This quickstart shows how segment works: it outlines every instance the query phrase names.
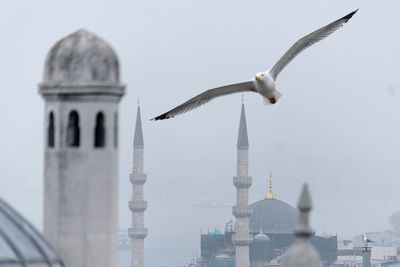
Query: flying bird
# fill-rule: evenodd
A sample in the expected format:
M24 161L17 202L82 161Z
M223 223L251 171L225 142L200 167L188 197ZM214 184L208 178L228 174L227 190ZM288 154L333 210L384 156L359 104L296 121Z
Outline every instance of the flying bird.
M192 98L171 110L152 119L153 120L160 120L172 118L183 113L187 112L207 103L213 99L222 96L240 92L254 92L262 95L266 104L275 104L282 95L279 91L276 90L276 80L280 72L302 51L316 43L324 39L349 21L358 10L358 9L345 16L309 34L298 40L279 60L273 67L266 71L257 73L250 81L243 82L210 89Z
M363 239L364 245L366 245L367 247L368 243L373 243L373 241L368 238L366 234L363 234Z

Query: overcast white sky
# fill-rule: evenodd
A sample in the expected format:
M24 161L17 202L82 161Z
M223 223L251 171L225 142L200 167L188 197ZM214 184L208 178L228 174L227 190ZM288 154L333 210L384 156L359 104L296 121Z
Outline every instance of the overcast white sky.
M274 189L279 199L295 205L302 182L310 182L315 207L311 222L318 231L338 232L340 238L367 231L387 228L387 217L394 211L400 209L400 113L399 38L400 30L399 1L348 0L326 1L317 0L295 1L162 0L145 1L119 0L108 1L0 0L1 65L0 134L0 195L40 227L42 212L43 130L43 103L36 86L41 80L45 56L52 45L62 37L80 28L86 28L107 40L115 49L120 59L122 83L127 84L127 94L121 103L120 196L120 227L126 228L130 221L127 203L130 193L128 178L132 165L132 139L137 97L141 97L145 145L145 168L149 180L145 187L145 198L150 202L145 221L151 233L146 243L157 244L156 238L168 229L166 238L175 237L184 226L189 250L198 249L199 228L221 226L232 217L229 207L210 217L207 209L190 209L191 205L209 198L217 202L234 203L232 179L236 170L236 143L241 97L236 95L218 99L203 107L172 120L157 122L147 120L206 89L249 79L257 72L268 68L300 37L358 8L358 12L348 24L325 40L302 53L280 74L277 85L283 96L276 106L264 106L260 96L247 94L245 98L250 145L250 174L254 179L250 192L252 201L262 199L266 190L266 173L273 172ZM180 212L175 203L187 203L186 212Z

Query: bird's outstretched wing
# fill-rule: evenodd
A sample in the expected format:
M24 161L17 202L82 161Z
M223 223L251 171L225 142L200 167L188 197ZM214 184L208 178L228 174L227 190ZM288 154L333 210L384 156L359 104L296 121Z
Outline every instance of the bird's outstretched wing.
M331 34L339 28L351 18L358 10L358 9L341 18L305 36L297 41L280 59L271 69L270 72L271 76L275 79L286 65L292 61L297 55L305 49L318 42L322 40Z
M244 92L248 91L253 92L257 92L254 86L253 80L246 82L233 84L212 89L206 91L190 99L184 103L169 111L152 119L153 120L160 120L172 118L180 114L187 112L207 103L213 99L220 96L231 94L239 92Z

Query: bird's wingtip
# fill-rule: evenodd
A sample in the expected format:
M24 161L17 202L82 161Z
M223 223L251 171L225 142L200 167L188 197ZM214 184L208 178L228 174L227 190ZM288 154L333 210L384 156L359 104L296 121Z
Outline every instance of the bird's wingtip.
M352 16L360 9L357 9L353 11L347 15L342 18L346 22L352 18Z
M171 118L173 117L166 114L162 114L162 115L157 116L149 120L154 121L155 121L167 119Z
M160 116L157 116L152 118L151 117L150 121L154 121L158 120L158 117Z

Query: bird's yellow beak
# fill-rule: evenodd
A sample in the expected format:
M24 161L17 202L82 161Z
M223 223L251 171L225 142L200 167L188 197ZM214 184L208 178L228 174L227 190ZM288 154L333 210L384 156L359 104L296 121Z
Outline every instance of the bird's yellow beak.
M260 74L256 74L255 78L256 78L257 81L261 81L262 79L261 75Z

